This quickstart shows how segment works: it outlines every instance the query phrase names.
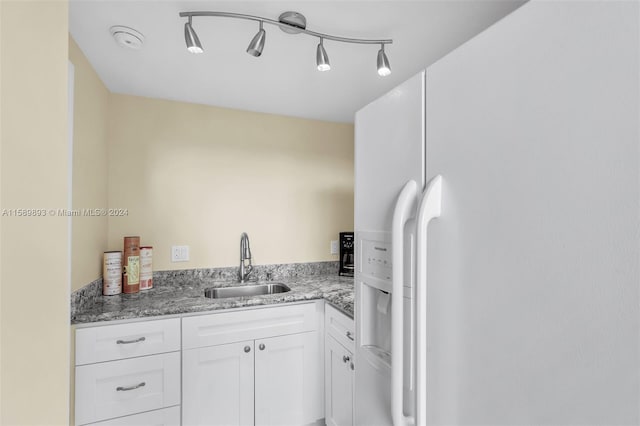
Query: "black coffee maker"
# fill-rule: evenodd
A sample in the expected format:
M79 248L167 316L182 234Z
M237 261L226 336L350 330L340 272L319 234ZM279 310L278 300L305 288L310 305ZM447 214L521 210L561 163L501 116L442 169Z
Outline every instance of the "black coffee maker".
M340 248L339 271L339 275L344 276L354 276L355 265L354 244L354 232L342 232L338 235L340 236Z

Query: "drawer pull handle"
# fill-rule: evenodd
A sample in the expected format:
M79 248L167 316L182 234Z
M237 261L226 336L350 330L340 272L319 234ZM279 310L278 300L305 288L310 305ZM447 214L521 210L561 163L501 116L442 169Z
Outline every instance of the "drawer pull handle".
M116 343L119 344L131 344L141 342L146 340L147 339L143 336L136 339L130 340L117 340Z
M345 355L343 357L343 362L346 363L350 361L350 357Z
M126 387L124 387L120 386L116 388L116 391L129 391L137 389L145 386L146 384L146 382L142 382L138 384Z
M354 338L351 331L347 331L346 333L346 337L352 341L354 341Z

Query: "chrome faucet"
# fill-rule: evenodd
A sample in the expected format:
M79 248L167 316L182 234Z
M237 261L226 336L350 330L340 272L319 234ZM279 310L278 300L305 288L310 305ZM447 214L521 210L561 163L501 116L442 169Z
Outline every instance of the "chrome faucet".
M243 283L247 280L253 268L251 262L251 253L249 243L249 238L247 234L243 232L241 235L240 248L240 257L239 278L239 282ZM248 261L248 265L245 265L245 261L249 260Z

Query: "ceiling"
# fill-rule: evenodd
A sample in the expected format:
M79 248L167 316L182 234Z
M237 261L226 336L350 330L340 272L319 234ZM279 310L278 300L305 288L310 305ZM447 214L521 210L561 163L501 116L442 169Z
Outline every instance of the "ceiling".
M225 1L153 0L70 0L70 32L105 84L112 92L329 121L352 122L356 111L449 52L523 4L525 0L361 1ZM348 44L325 40L324 44L333 68L327 72L316 71L315 56L318 39L302 34L290 35L271 25L265 25L266 43L262 56L256 59L244 51L258 29L257 22L216 17L193 17L193 25L206 52L195 56L186 50L184 38L184 19L178 16L179 11L221 11L256 15L277 20L282 12L292 10L304 14L307 19L307 29L339 36L358 38L392 38L394 43L385 47L393 73L387 77L379 77L376 71L376 56L379 46ZM129 26L145 35L145 43L141 50L124 49L112 38L108 28L114 25Z

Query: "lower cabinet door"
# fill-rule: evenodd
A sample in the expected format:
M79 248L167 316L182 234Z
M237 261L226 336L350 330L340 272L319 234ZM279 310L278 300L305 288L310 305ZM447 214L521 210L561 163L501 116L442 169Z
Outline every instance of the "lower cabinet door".
M172 426L180 426L180 407L178 406L127 416L91 424L91 426Z
M254 424L254 341L248 341L187 350L183 351L183 363L182 386L183 397L182 416L182 425L230 426Z
M353 425L353 355L332 337L327 336L325 343L325 416L326 425L331 426L349 426Z
M255 426L270 425L274 426L293 425L297 426L311 424L323 418L324 401L322 378L322 357L318 331L255 340Z

